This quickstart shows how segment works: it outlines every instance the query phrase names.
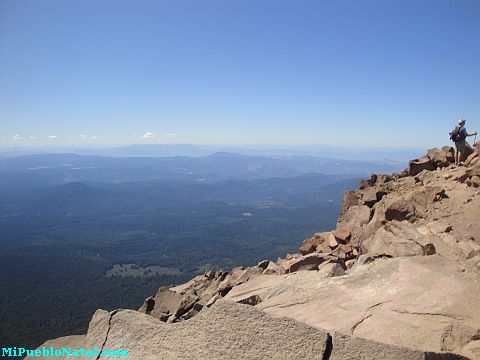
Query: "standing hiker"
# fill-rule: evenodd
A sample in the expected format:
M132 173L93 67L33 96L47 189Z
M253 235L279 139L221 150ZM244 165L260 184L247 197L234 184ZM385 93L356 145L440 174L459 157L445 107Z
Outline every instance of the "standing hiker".
M455 164L458 165L464 161L468 155L467 150L468 148L469 153L473 152L473 148L468 143L465 139L469 136L476 136L477 132L470 134L468 134L466 129L464 125L466 121L463 119L459 119L458 124L455 128L450 134L451 140L455 142L456 151L455 156Z

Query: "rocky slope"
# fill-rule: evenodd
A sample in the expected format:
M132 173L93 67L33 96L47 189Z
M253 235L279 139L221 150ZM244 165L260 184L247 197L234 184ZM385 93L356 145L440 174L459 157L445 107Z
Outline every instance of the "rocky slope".
M463 166L454 167L452 148L430 149L426 156L412 161L403 173L390 175L375 175L361 183L358 190L346 193L336 229L314 235L303 242L300 252L275 261L264 260L255 267L234 269L229 272L212 271L174 288L162 288L137 311L120 310L109 313L99 309L93 317L86 335L69 337L48 341L45 346L97 347L108 349L127 349L131 359L225 359L230 358L261 359L268 358L293 359L480 359L480 167L479 144Z

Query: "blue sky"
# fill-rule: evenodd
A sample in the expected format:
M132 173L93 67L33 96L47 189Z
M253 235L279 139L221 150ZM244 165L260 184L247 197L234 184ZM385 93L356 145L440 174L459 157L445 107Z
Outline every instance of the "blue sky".
M325 144L341 146L426 147L448 145L448 133L460 117L467 119L467 130L480 130L480 0L337 0L333 1L283 0L173 0L169 1L121 0L0 0L0 146L61 146L82 144L86 146L115 145L134 143L255 144Z

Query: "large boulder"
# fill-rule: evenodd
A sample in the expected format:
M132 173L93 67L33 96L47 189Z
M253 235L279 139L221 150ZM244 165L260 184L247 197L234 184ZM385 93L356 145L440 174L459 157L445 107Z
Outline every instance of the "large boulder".
M407 222L391 221L386 224L376 231L374 235L362 242L361 249L362 253L374 256L382 256L397 257L421 255L425 255L432 252L431 246L426 246L424 238L416 229L416 228Z
M312 253L316 250L317 245L314 244L313 241L307 240L303 241L305 242L300 246L299 251L304 255Z
M378 187L386 187L386 184L390 182L393 178L392 176L383 174L372 174L369 179L365 179L361 180L359 186L359 190L363 190L369 187L375 186Z
M443 145L442 150L445 154L446 158L449 163L454 163L455 161L455 151L453 147L449 146L444 146Z
M342 204L340 208L338 219L343 219L344 216L346 212L350 207L358 205L360 197L357 193L356 191L346 191L343 196Z
M420 189L413 192L407 197L408 200L414 203L423 207L426 207L430 205L447 197L445 189L439 186L425 186Z
M411 160L409 163L409 166L407 171L410 176L414 176L425 170L430 171L435 170L435 165L430 159L427 155L418 159Z
M181 321L189 319L199 313L206 305L209 306L226 295L233 287L241 284L265 272L270 273L283 274L284 270L278 265L269 261L268 262L262 261L257 266L244 269L243 267L234 268L229 272L221 271L209 271L202 275L198 276L183 284L170 288L164 287L160 288L155 296L147 298L139 309L140 312L150 315L160 320L168 323Z
M268 358L289 359L322 359L327 347L329 335L325 332L289 319L275 319L251 306L220 301L191 319L177 324L164 324L151 317L129 310L123 310L96 322L95 315L84 343L84 347L128 350L128 359L138 360L209 359L264 359Z
M274 262L270 261L267 267L263 272L263 274L272 275L281 275L285 274L285 269L280 265Z
M249 280L249 277L260 274L262 268L257 266L258 267L249 268L245 269L242 267L237 267L232 269L224 278L218 285L217 288L221 294L226 291L222 289L230 289L234 286ZM196 290L197 294L200 291ZM203 293L203 297L205 297Z
M472 162L473 160L478 158L480 154L480 150L477 150L468 156L464 163L466 165L464 166L469 166Z
M398 221L409 220L415 216L415 207L412 202L408 200L401 197L394 197L387 202L384 212L384 216L386 221L396 220Z
M468 171L470 169L462 169L453 179L454 181L458 181L462 183L463 183L471 176Z
M314 252L318 246L323 244L324 243L326 238L329 234L329 232L325 232L321 233L316 233L311 237L305 240L300 248L301 254L306 255Z
M477 158L472 159L470 163L469 162L469 166L473 166L479 163L480 163L480 157L475 157Z
M329 261L324 263L319 266L319 274L323 277L327 278L328 277L340 276L345 274L345 270L343 266L340 263L336 262Z
M477 162L476 164L467 169L467 173L469 177L476 176L480 176L480 162Z
M228 274L233 276L232 277L230 284L232 288L233 287L246 282L255 277L262 274L262 269L257 267L249 267L234 275L231 274L233 273ZM223 281L218 288L220 290L222 289ZM228 281L228 276L224 279ZM226 286L228 290L229 289L226 285L225 288Z
M333 233L332 233L328 235L326 241L327 239L328 244L331 249L336 249L339 244L336 238Z
M350 239L351 235L351 232L344 228L337 228L336 230L332 232L333 235L338 243L342 244L346 244Z
M270 262L271 261L266 259L261 261L257 264L257 267L263 270L265 270L269 264Z
M382 198L385 194L385 190L381 188L373 187L363 190L362 192L362 196L360 201L362 205L366 205L369 207L371 207L376 203L382 199Z
M453 149L448 147L445 147L449 150L445 151L444 148L440 149L437 148L429 149L427 153L427 157L431 160L435 167L447 167L452 161L454 159L452 155L453 155Z
M200 300L199 296L193 291L189 292L188 292L182 296L182 300L176 310L172 319L177 319L181 317L192 309L196 303Z
M292 273L297 271L306 270L317 270L319 265L328 259L327 254L316 253L312 253L289 261L282 264L282 265L287 273Z
M359 242L361 242L375 234L377 230L389 221L394 220L401 221L405 220L414 221L416 217L416 210L414 204L402 196L395 195L383 198L380 202L375 205L373 216L367 225L362 228L358 235Z
M469 181L468 185L475 187L480 187L480 176L473 176L467 181Z
M368 206L364 205L359 205L357 206L353 206L349 208L345 211L344 215L337 223L337 228L342 228L352 233L358 233L361 228L365 225L369 223L371 215L371 210Z
M183 298L182 295L165 287L161 287L158 291L154 297L150 297L145 300L143 305L139 309L138 311L148 314L163 321L167 321L169 317L177 313L181 306Z

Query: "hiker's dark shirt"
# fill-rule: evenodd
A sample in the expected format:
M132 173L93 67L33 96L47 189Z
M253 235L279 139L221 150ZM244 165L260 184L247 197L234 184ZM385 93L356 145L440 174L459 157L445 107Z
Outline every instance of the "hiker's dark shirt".
M460 126L462 127L459 127L459 140L457 141L462 141L466 140L467 135L467 131L465 127L464 126Z

